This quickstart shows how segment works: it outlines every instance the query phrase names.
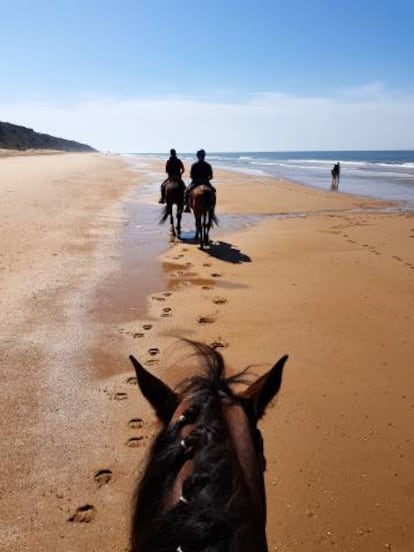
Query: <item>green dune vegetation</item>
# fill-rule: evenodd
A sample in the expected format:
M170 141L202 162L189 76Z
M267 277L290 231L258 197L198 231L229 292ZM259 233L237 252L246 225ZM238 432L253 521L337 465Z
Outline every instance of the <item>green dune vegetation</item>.
M96 151L91 146L74 141L56 137L46 134L36 132L30 128L0 121L0 148L16 150L56 150L63 151L86 152Z

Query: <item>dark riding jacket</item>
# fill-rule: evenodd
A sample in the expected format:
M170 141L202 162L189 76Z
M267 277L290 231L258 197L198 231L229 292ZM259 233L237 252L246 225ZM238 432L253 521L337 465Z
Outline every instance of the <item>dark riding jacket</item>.
M184 171L184 166L181 160L177 157L171 157L167 160L166 165L166 171L168 175L169 178L181 179L181 176Z
M193 164L191 168L190 176L194 187L203 184L209 184L211 179L213 179L213 173L211 165L205 161L201 160Z

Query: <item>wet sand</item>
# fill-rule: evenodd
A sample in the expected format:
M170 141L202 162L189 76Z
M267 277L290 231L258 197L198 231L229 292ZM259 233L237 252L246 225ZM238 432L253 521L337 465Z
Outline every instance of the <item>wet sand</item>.
M127 357L132 353L172 384L187 372L189 361L180 361L187 352L176 337L195 338L220 348L231 371L249 366L259 375L284 353L290 354L280 397L262 423L267 460L268 530L269 550L410 550L413 541L414 481L412 476L414 399L413 392L414 215L377 201L309 189L289 183L217 170L221 227L212 231L213 245L202 253L191 240L169 244L168 226L158 227L154 221L162 163L144 161L131 172L121 160L75 153L68 156L1 160L2 227L1 242L2 323L2 373L1 400L2 431L1 518L0 541L2 550L127 550L131 494L147 446L157 427L152 412L139 396ZM186 215L185 237L191 236L192 220Z

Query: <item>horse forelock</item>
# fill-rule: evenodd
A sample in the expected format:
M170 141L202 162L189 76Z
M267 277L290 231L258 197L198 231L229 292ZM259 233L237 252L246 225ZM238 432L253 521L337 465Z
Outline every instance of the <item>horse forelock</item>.
M162 430L154 442L147 465L136 495L132 550L176 550L180 545L183 551L212 550L227 550L235 537L248 542L249 538L249 528L244 526L243 520L252 518L249 490L242 468L243 464L237 457L238 452L230 435L229 418L225 413L228 407L242 408L230 385L240 376L226 379L224 375L224 363L220 354L201 345L196 347L204 364L202 374L187 379L178 390L183 399L177 416L192 411L189 428L185 435L185 441L193 436L195 440L190 446L189 458L185 458L188 452L183 445L183 428L174 418L170 425ZM187 463L185 478L180 483L182 500L171 501L172 490Z

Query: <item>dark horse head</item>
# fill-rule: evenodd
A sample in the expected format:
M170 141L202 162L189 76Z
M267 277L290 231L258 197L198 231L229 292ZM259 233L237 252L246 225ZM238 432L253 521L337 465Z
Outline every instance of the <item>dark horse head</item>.
M147 371L134 357L130 357L136 371L139 386L143 394L153 407L163 427L153 443L143 475L136 490L131 539L131 552L264 552L268 550L265 536L266 504L263 473L265 468L262 438L257 423L280 388L283 368L288 356L283 356L267 373L239 393L232 390L233 384L245 382L246 372L226 378L223 358L217 351L198 343L192 343L204 364L203 374L186 379L175 391Z

